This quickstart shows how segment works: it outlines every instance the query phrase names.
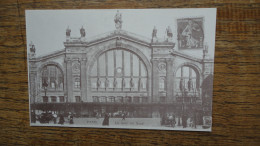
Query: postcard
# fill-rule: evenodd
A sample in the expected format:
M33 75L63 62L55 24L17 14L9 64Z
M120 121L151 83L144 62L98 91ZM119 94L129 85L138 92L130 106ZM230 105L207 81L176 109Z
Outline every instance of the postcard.
M215 42L216 8L191 8L189 9L101 9L79 10L26 10L26 27L28 62L28 75L30 118L30 126L81 127L110 128L139 129L173 130L196 131L212 131L212 108Z

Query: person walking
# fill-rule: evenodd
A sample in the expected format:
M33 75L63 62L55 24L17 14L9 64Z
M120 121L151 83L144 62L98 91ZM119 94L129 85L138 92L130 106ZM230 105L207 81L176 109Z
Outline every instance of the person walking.
M54 124L56 124L57 116L57 114L55 113L53 113L53 120Z
M106 113L102 124L104 126L109 126L109 115L110 114Z
M57 123L63 125L65 121L64 118L63 114L60 114L59 119L59 123Z

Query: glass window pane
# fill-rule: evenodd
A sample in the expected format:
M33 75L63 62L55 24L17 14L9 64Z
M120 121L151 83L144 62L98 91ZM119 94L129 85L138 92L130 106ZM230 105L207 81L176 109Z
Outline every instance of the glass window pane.
M113 51L108 51L107 53L108 63L107 61L108 67L108 76L114 76L114 64Z
M97 76L97 62L96 60L92 68L91 72L91 76Z
M105 54L102 54L99 58L99 66L100 76L105 76L106 74L106 67L105 69L106 65L105 58Z
M124 75L126 76L130 76L131 71L130 70L130 53L126 51L124 51Z
M133 76L139 76L139 58L135 55L133 53Z

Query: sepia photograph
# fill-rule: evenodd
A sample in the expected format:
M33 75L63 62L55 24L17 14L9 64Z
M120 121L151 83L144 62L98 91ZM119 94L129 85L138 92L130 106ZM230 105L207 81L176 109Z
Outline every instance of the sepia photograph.
M26 10L26 28L29 96L30 126L80 127L107 128L140 129L173 130L196 131L205 131L210 132L212 128L212 109L213 87L215 42L216 20L216 8L192 8L188 9L100 9L78 10Z

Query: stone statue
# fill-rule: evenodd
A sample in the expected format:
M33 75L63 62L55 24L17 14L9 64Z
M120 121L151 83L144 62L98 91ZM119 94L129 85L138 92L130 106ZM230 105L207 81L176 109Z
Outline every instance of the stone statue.
M29 46L30 46L30 51L31 53L35 53L35 45L31 42Z
M100 88L101 86L101 82L99 78L97 80L97 88Z
M134 88L135 86L135 84L133 78L131 78L130 83L131 88Z
M154 27L152 34L152 42L157 42L158 41L157 36L157 30L155 26Z
M66 30L66 37L70 37L71 29L68 27Z
M122 16L120 12L119 14L119 10L118 10L114 18L115 26L117 30L120 30L122 28L122 24L123 20L122 22Z
M188 89L189 91L193 90L193 84L192 79L189 79L188 84Z
M207 59L209 55L208 54L208 46L207 43L204 47L203 52L203 58L206 59Z
M125 83L125 79L123 77L122 82L122 86L124 89L126 84Z
M108 77L107 79L106 77L105 86L107 88L109 88L109 83L110 85L109 81Z
M114 82L113 86L114 84L114 88L117 88L117 79L115 77Z
M152 38L156 38L157 36L157 30L155 26L154 27L152 34Z
M81 37L85 37L85 30L82 25L82 28L80 30Z

